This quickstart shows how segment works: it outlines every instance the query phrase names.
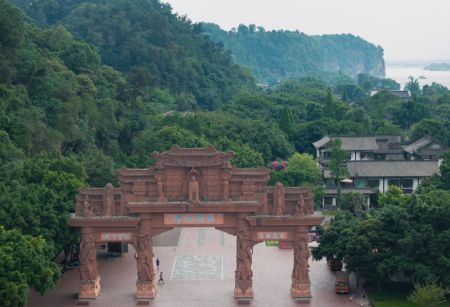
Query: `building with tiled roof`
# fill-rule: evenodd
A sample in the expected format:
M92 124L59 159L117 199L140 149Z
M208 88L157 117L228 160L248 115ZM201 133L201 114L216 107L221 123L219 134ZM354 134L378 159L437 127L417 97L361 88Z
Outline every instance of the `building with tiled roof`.
M381 135L379 136L360 136L356 137L348 136L325 136L321 139L313 143L316 149L317 159L322 170L325 190L323 201L323 207L335 207L337 194L336 183L329 168L330 141L338 139L341 141L341 148L348 151L348 158L346 162L349 177L341 181L342 192L358 192L366 196L368 206L374 202L376 193L386 191L390 185L395 185L401 188L403 192L409 194L415 191L423 179L439 172L440 158L447 148L429 135L410 142L404 143L400 135Z

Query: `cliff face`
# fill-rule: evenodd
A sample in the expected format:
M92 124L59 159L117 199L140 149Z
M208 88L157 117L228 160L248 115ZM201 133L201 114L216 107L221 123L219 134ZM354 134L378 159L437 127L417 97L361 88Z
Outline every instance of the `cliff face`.
M217 43L222 43L232 51L238 63L248 66L254 73L260 81L275 81L319 71L324 72L331 72L342 71L349 75L354 76L360 73L364 73L379 77L383 77L385 73L383 54L383 48L370 43L359 37L349 34L333 35L311 36L295 31L266 31L260 27L240 25L237 30L225 31L215 24L202 24L203 31Z

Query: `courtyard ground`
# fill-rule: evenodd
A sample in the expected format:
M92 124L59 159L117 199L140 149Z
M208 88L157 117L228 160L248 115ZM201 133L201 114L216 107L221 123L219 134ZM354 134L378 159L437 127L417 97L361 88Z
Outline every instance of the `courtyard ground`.
M160 260L160 272L164 273L165 285L157 285L157 294L154 299L141 302L135 301L136 266L135 253L130 244L129 252L118 258L107 257L104 253L97 256L102 289L97 299L89 301L89 306L121 307L147 303L151 306L178 307L193 307L212 306L217 307L239 306L233 297L236 243L235 237L211 228L183 228L164 233L154 238L154 253ZM253 261L253 280L254 298L249 306L298 306L290 296L291 273L293 264L293 250L282 250L277 247L269 247L262 243L254 246ZM303 303L299 306L335 307L368 305L355 286L351 295L338 295L334 293L334 274L329 270L325 261L314 261L310 260L310 272L312 293L313 297L309 303ZM67 271L55 289L42 296L34 291L30 294L29 307L78 306L77 296L79 277L78 269Z

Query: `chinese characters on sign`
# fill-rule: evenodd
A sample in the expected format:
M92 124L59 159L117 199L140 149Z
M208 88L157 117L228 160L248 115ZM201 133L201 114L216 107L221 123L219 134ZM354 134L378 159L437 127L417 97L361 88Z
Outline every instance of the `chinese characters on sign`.
M257 232L256 236L257 238L257 240L276 240L287 239L288 237L288 236L287 232L267 232L263 231L265 232Z
M132 237L131 233L101 233L100 235L100 239L103 241L114 241L118 242L123 241L129 241L133 238Z
M176 214L164 214L164 225L196 225L223 224L224 222L223 214L211 213L194 213L190 214L184 213L180 213Z

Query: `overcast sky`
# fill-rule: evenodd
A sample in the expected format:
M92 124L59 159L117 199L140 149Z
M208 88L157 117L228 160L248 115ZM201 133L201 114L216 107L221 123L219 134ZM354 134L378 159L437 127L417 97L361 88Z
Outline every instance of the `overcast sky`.
M411 60L450 60L450 0L298 0L164 0L172 5L174 11L181 15L186 15L195 22L202 21L213 22L228 30L239 25L240 23L262 25L266 30L279 29L297 30L310 34L352 33L384 48L386 61Z

